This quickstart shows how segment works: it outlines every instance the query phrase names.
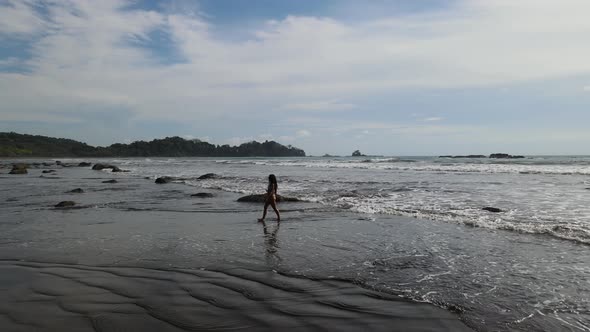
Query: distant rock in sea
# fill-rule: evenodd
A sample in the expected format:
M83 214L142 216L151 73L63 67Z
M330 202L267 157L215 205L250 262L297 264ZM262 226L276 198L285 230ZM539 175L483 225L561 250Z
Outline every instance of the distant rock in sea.
M355 150L352 154L353 157L365 156L367 155L362 154L359 150Z
M482 210L486 210L487 211L497 213L502 212L504 211L498 208L492 207L485 207L483 208L482 209Z
M78 165L78 167L90 167L92 164L89 162L80 162Z
M77 189L74 189L70 191L66 192L69 193L84 193L84 190L80 188L75 188Z
M520 159L525 158L524 156L520 155L512 155L504 153L494 153L489 156L489 158L502 159Z
M123 171L116 166L110 165L101 164L99 163L97 164L96 164L91 168L94 170L112 169L112 172L119 172Z
M28 173L27 169L28 165L23 163L18 163L20 164L14 164L12 170L8 173L11 174L28 174Z
M215 196L211 193L199 192L201 193L192 194L191 197L208 198L214 197Z
M211 179L218 178L219 176L213 173L209 173L202 175L198 177L198 180Z
M174 179L171 177L166 176L164 177L160 177L155 180L155 183L158 184L163 184L171 182Z
M45 174L54 173L57 171L55 170L43 170L42 173Z
M101 182L103 183L118 183L118 181L114 179L109 180L103 181Z
M76 203L72 201L62 201L55 205L56 208L63 208L72 207L76 205Z

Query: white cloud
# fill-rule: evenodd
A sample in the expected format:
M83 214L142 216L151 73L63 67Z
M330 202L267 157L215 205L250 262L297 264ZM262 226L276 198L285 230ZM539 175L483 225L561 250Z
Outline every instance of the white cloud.
M311 136L311 132L309 130L303 129L298 131L297 130L296 136L299 137L307 137Z
M430 117L423 119L423 121L430 122L434 122L443 120L443 118L441 117Z
M286 104L280 107L280 109L290 110L307 111L340 111L353 109L357 107L357 105L349 103L345 103L334 100L328 100L324 101L319 101L304 103L296 103Z
M590 92L590 85L586 85L588 86L584 86L583 89L582 87L583 91L587 91Z

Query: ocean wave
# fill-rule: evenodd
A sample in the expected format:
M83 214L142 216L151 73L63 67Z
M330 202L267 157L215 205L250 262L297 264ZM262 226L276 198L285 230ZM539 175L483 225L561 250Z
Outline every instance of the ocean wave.
M491 214L479 208L466 208L453 210L442 208L430 208L418 207L403 203L399 205L388 204L381 202L381 197L366 197L362 198L351 196L344 196L337 199L332 203L340 208L363 214L379 214L404 216L424 219L457 223L473 227L510 231L522 233L548 235L556 238L573 241L590 245L590 230L587 226L556 221L545 221L539 222L527 221L515 216L513 220L509 210L501 214Z
M493 174L497 173L518 174L581 175L585 176L590 175L590 163L578 163L574 164L562 163L542 163L534 164L493 162L477 163L451 163L447 162L441 163L431 161L411 159L389 158L374 158L362 160L342 160L338 159L320 160L219 160L215 163L230 164L253 165L265 165L277 167L293 167L316 168L345 169L368 169L398 171L427 172L450 173L478 173Z

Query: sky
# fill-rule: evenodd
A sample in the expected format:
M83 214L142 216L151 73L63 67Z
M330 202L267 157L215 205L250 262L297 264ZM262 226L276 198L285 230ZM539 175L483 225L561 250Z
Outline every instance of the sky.
M96 146L174 136L200 139L216 144L238 144L253 140L272 140L304 149L308 155L349 155L355 150L374 155L418 155L511 153L516 154L590 154L590 0L467 0L363 0L0 0L0 130L76 139Z

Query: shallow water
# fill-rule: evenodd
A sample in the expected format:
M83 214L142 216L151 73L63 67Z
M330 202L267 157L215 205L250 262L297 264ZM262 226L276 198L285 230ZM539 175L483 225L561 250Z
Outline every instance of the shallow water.
M487 227L466 226L461 213L447 213L452 217L422 219L395 216L391 214L426 215L411 211L420 206L411 199L424 195L423 202L436 197L424 194L444 188L450 197L439 197L436 204L443 210L454 203L458 211L469 205L477 220L497 223L521 220L512 213L494 214L479 210L484 201L493 196L488 190L472 188L490 182L499 203L485 204L507 209L508 203L518 207L520 192L503 197L500 192L535 182L539 174L497 173L450 175L424 174L420 180L413 174L361 168L332 169L312 166L275 165L286 160L134 160L114 160L132 173L116 174L79 169L58 170L57 179L39 178L40 169L24 177L0 175L0 235L0 258L37 260L77 264L188 268L227 266L256 266L270 269L287 276L348 280L368 288L438 305L458 313L464 322L480 331L514 330L519 331L590 331L590 252L582 240L570 241L551 233L532 234ZM277 226L272 212L265 225L254 222L260 214L260 205L235 202L241 193L262 192L265 188L264 176L271 171L279 175L279 193L306 198L309 202L281 204L284 222ZM363 212L354 206L370 200L378 207L383 208L407 200L408 212L382 213L374 210ZM51 205L65 199L79 201L80 209L54 210ZM154 185L153 176L170 175L187 178L171 184ZM400 194L399 199L386 204L378 199L383 191ZM217 195L211 199L192 198L189 194L206 190ZM196 180L198 176L209 172L220 174L222 179ZM571 177L566 182L576 186L581 175L559 175ZM63 193L81 186L85 194ZM117 178L118 184L102 184L108 178ZM581 212L576 222L583 222L589 217ZM532 223L540 218L531 218L525 222ZM457 203L452 197L462 197Z

